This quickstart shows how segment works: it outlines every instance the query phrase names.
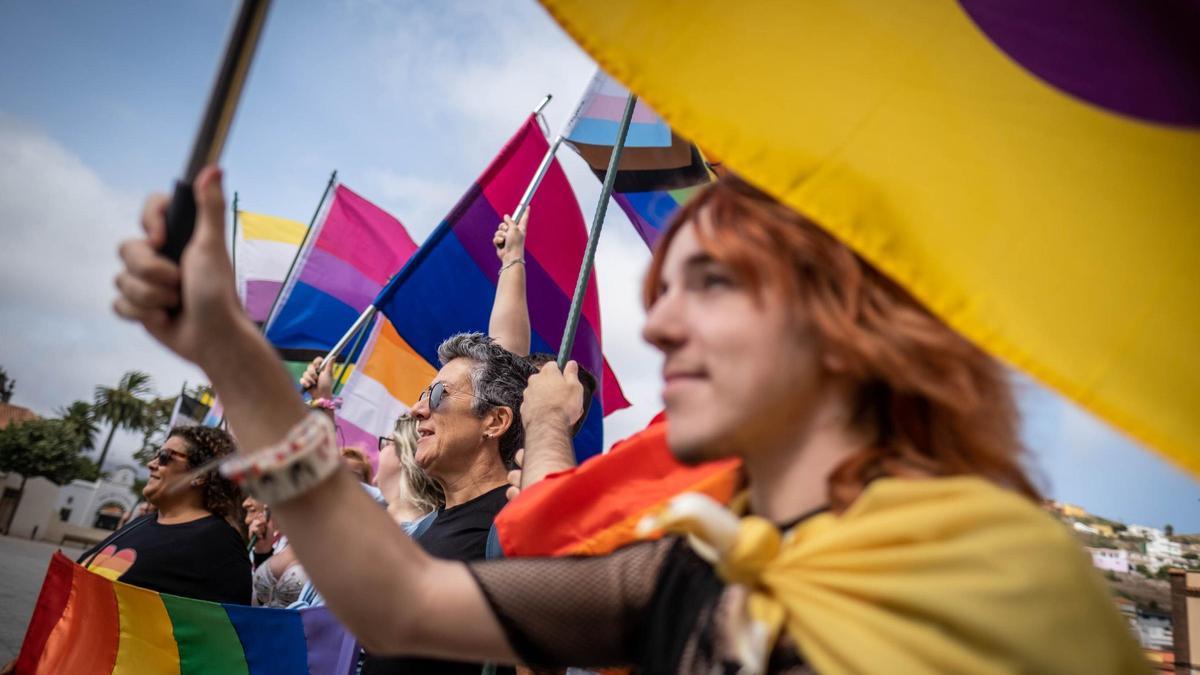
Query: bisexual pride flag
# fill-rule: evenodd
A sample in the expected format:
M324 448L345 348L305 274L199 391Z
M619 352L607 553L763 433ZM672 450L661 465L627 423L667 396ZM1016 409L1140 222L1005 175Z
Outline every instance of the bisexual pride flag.
M160 593L112 580L76 564L59 552L53 556L16 664L15 672L33 675L118 675L212 673L235 675L349 675L358 651L353 638L325 607L290 610L217 603Z
M648 246L652 247L675 210L711 179L702 154L696 146L679 136L644 101L640 100L636 104L615 180L613 196ZM602 71L598 71L564 132L565 139L581 156L602 182L605 176L629 91Z
M374 436L390 433L395 417L415 403L420 391L432 381L437 370L437 348L444 339L458 332L487 332L500 266L491 239L504 214L512 213L548 148L548 143L531 115L418 251L374 301L384 316L376 323L358 366L343 389L342 430L346 443L357 438L369 453L375 453ZM525 254L532 352L558 352L588 236L577 200L557 160L550 167L531 203ZM599 453L603 448L602 415L628 406L618 382L602 353L599 299L594 274L589 281L571 357L597 377L598 388L574 447L580 459Z
M343 185L337 185L332 198L299 252L292 274L284 284L267 323L266 336L297 376L315 356L324 356L352 325L397 270L401 269L417 247L402 224L392 216ZM347 360L354 361L358 351L350 350Z

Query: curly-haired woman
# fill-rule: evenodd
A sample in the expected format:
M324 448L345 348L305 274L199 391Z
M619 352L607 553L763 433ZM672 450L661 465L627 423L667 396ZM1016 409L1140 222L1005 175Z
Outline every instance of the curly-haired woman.
M215 428L188 426L173 428L157 454L148 465L150 477L143 491L144 498L155 507L155 512L134 520L85 553L78 561L91 570L107 577L160 592L219 602L249 604L251 596L251 568L246 552L241 513L242 495L236 486L215 472L193 478L180 488L168 489L191 470L215 457L233 453L235 448L232 437L226 432Z

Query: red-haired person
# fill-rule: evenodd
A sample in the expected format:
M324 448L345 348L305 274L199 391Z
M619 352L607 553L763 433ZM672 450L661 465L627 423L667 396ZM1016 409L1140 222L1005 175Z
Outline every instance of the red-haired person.
M1100 579L1068 532L1038 508L1035 489L1022 469L1016 409L1004 368L923 309L912 297L810 221L736 178L726 177L696 195L661 239L647 277L645 338L663 353L664 398L672 453L687 463L734 455L743 461L747 490L732 512L695 494L678 497L648 524L672 533L598 557L460 562L431 558L364 495L336 457L336 439L326 417L307 414L281 364L238 305L224 243L224 203L216 169L207 169L196 182L199 219L182 270L153 253L163 236L163 199L150 201L143 220L149 236L124 244L117 313L142 322L157 339L203 368L220 393L247 452L226 469L252 493L267 496L298 555L335 614L372 652L554 666L631 666L643 672L955 672L1120 673L1144 669L1139 652ZM531 380L522 409L530 443L555 433L567 438L580 402L579 387L547 367Z

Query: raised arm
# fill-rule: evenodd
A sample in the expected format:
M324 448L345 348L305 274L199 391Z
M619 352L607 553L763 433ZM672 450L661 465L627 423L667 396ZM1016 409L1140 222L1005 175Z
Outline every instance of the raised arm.
M526 273L524 248L529 210L525 210L519 223L513 223L511 217L505 216L504 221L498 227L493 239L501 267L489 325L489 336L507 350L520 356L528 356L531 346L531 332L526 287Z
M540 481L549 474L567 470L576 466L572 437L572 427L583 413L582 404L583 387L579 381L578 364L570 360L561 373L554 362L545 363L537 374L531 376L523 397L521 415L525 428L525 447L522 453L520 483L517 487L523 489Z
M371 651L381 654L408 654L441 658L512 661L513 654L479 588L463 564L433 559L424 553L358 485L344 469L301 495L271 506L302 563L334 613ZM166 196L150 197L142 216L146 237L124 242L119 251L125 267L116 280L119 294L113 308L122 317L142 323L152 336L205 371L221 398L243 454L280 442L308 413L279 358L239 307L224 237L224 202L218 169L209 166L196 180L197 218L195 233L178 266L155 253L165 238ZM182 300L179 313L168 311Z

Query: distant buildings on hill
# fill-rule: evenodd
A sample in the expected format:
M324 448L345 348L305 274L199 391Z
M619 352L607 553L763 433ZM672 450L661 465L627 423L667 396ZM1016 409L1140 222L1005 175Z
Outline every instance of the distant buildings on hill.
M1090 555L1094 566L1103 572L1113 588L1116 604L1126 618L1156 672L1183 674L1200 674L1200 535L1176 535L1168 526L1163 529L1114 521L1089 513L1080 506L1058 502L1046 502L1045 506L1075 533Z

